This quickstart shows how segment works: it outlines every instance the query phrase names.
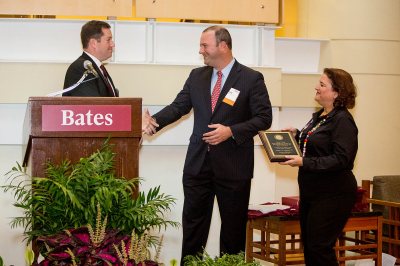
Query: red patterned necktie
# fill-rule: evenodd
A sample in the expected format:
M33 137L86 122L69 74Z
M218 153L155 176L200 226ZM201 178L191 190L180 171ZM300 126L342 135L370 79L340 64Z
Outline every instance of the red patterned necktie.
M105 65L101 65L100 67L103 73L103 75L105 78L105 80L106 86L109 92L110 96L112 96L116 97L114 90L112 87L112 86L109 80L109 75L105 67L103 66Z
M212 92L211 98L211 102L212 112L214 112L215 107L220 94L222 81L222 72L220 71L217 72L218 77L217 81Z

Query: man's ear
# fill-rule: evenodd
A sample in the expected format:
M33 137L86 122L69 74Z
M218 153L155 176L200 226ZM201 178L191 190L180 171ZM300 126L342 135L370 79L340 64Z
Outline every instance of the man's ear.
M219 44L221 48L225 49L229 48L228 47L225 41L221 41Z
M97 44L97 40L93 38L89 39L89 41L88 46L92 49L96 48Z

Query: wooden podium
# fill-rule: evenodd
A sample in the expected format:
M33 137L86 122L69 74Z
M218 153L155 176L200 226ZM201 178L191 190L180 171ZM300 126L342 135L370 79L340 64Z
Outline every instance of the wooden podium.
M110 142L113 146L113 150L116 154L115 159L115 176L129 179L138 177L138 155L141 136L142 98L78 97L31 97L29 99L24 124L24 143L26 143L26 151L24 156L23 165L29 167L31 175L37 177L44 176L47 162L59 163L67 158L73 163L78 162L81 157L85 157L91 154L99 148L106 138L111 137Z

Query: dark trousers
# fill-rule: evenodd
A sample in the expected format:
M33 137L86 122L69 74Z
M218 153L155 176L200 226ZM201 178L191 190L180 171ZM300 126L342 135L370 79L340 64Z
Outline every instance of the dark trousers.
M300 215L301 235L304 246L304 250L305 262L307 266L323 266L338 265L334 248L336 240L342 232L343 229L351 213L351 210L355 202L355 195L350 193L345 195L312 201L300 200Z
M197 255L202 254L206 245L211 221L215 195L217 198L218 205L221 219L220 244L220 254L236 254L245 250L246 227L248 206L250 192L251 180L231 180L223 177L215 176L212 170L212 166L208 154L198 176L184 176L183 180L184 192L184 203L182 219L183 235L181 265L184 265L184 257L188 255Z

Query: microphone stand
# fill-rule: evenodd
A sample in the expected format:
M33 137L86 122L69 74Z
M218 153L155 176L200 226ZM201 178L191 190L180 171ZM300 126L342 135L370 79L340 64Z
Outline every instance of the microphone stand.
M74 84L70 86L69 87L62 90L57 91L52 93L50 93L45 96L50 97L61 95L64 93L68 92L74 89L81 84L92 80L97 79L97 77L89 78L91 79L85 80L85 79L91 71L87 70L88 71L85 71L81 78Z

